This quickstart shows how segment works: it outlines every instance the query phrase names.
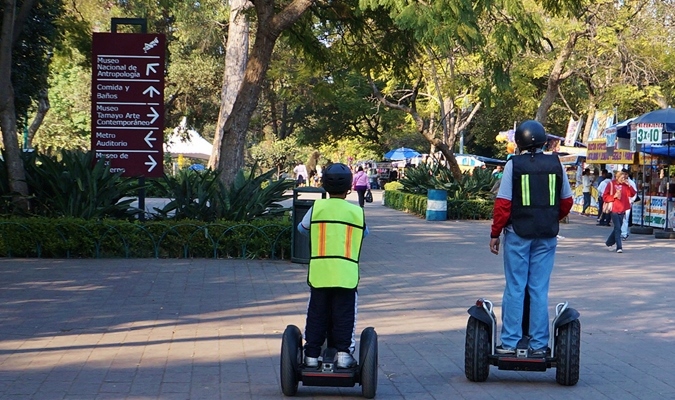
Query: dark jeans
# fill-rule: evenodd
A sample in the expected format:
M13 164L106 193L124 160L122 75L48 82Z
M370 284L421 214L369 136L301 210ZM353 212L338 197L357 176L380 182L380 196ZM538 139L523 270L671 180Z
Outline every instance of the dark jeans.
M355 324L357 301L357 289L331 288L311 288L311 294L307 314L305 334L305 357L319 357L324 340L328 339L328 346L336 349L340 352L353 353Z
M365 194L367 190L367 186L356 186L355 189L358 195L358 200L359 206L363 208L365 204Z
M585 214L588 207L590 206L591 202L591 196L590 192L584 192L583 195L583 206L582 213Z
M617 213L611 212L611 218L613 226L613 229L606 241L606 246L611 246L615 244L617 249L622 249L621 227L624 219L625 213Z

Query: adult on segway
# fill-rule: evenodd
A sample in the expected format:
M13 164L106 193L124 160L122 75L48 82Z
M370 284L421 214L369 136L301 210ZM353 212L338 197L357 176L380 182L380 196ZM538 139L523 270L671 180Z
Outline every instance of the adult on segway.
M289 325L284 333L282 344L281 367L281 384L283 393L290 396L296 393L299 379L307 386L331 386L352 387L357 383L361 383L363 395L369 399L375 396L377 381L377 336L372 326L363 330L360 341L359 362L353 356L355 348L355 329L357 305L357 286L359 282L359 259L363 239L368 233L363 208L344 200L352 187L352 172L345 164L335 163L324 169L322 177L322 185L330 198L316 200L297 227L299 233L310 236L310 255L307 282L310 287L310 296L306 318L304 358L302 356L300 331L297 327ZM326 341L327 347L322 351L322 347Z
M529 337L529 357L545 357L550 354L549 335L548 295L550 278L553 267L560 220L568 214L573 204L572 193L565 170L557 156L544 154L543 147L547 140L545 129L538 121L531 120L523 122L516 130L515 139L520 154L513 157L507 162L499 191L495 200L489 247L492 253L499 254L500 234L504 234L504 268L506 283L502 301L502 321L501 344L494 349L499 354L515 354L518 344L525 335ZM529 317L529 332L523 332L523 317ZM526 292L529 296L529 310L524 309Z

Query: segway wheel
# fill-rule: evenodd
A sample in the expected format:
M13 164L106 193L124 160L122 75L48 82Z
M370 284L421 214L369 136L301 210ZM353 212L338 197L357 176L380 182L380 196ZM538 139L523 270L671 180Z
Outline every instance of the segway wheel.
M491 344L490 337L490 330L487 324L473 317L470 317L467 324L465 346L465 375L470 381L477 382L482 382L488 379L490 363L489 365L490 346Z
M375 397L377 388L378 358L378 351L377 334L373 327L368 327L362 331L360 339L359 357L360 371L360 381L362 389L362 395L366 398L371 399Z
M301 363L302 353L302 336L299 328L293 325L288 325L283 334L281 349L280 372L282 393L287 396L293 396L297 393L299 380L298 375L299 367Z
M558 333L556 337L556 357L557 361L556 372L556 380L560 385L569 386L576 385L579 379L580 367L580 345L581 325L579 320L574 320L558 328Z

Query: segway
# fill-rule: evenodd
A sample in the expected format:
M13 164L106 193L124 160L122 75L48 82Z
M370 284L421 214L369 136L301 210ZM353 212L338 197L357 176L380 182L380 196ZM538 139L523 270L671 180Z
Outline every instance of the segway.
M497 324L492 302L486 299L481 298L467 311L470 315L467 325L465 347L465 375L470 381L482 382L488 379L490 365L496 366L501 370L536 371L545 371L549 368L556 367L556 382L565 386L572 386L578 383L579 375L581 325L578 319L580 315L578 311L570 307L567 302L557 304L555 311L555 317L551 324L551 334L550 353L543 357L535 357L530 354L529 347L529 337L524 336L517 345L515 354L496 354ZM523 323L523 333L529 332L529 299L526 295Z
M378 354L377 335L373 327L368 327L363 330L360 337L359 354L358 364L352 368L337 368L337 350L329 347L324 348L318 367L309 367L304 364L302 344L302 337L299 327L292 325L288 325L282 338L280 368L281 384L282 391L285 396L293 396L297 393L299 382L306 386L353 387L358 383L361 387L363 397L371 399L376 396L377 382Z

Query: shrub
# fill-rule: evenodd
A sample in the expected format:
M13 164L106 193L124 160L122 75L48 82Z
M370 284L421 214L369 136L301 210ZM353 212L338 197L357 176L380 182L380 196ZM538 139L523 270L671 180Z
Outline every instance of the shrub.
M492 197L490 191L496 179L488 169L474 168L471 173L467 172L463 173L461 182L456 181L450 170L438 164L431 166L425 164L421 164L414 168L407 168L404 177L399 180L403 187L403 192L425 195L429 189L445 189L448 193L448 198L453 199L488 199Z
M126 258L169 257L175 258L190 257L217 258L271 258L282 259L290 257L291 239L291 223L288 217L250 221L245 223L219 220L209 223L193 220L136 222L116 220L103 220L99 221L71 218L52 219L40 217L23 218L15 217L0 220L0 257L7 257L87 258L114 257Z
M447 218L455 220L466 219L491 219L494 204L493 200L478 199L468 200L458 200L448 199L447 204ZM402 191L388 190L384 193L385 199L385 205L392 208L414 214L423 218L426 216L427 200L427 196L423 195L408 193Z
M255 177L254 171L258 168L253 167L247 174L240 170L228 190L219 179L219 172L208 170L200 171L182 170L175 176L164 176L162 180L153 182L156 191L166 188L164 196L173 199L161 209L155 209L155 216L161 219L195 219L205 221L215 221L221 219L232 221L248 221L258 218L267 218L281 215L289 210L278 204L292 196L284 194L294 186L294 182L287 180L273 180L274 169Z
M50 217L75 217L87 219L116 218L127 219L139 211L129 206L134 199L120 200L125 197L135 196L140 186L136 178L122 178L119 173L111 173L108 167L102 159L95 163L92 152L62 150L59 157L42 154L30 153L24 157L27 183L31 194L31 214Z

